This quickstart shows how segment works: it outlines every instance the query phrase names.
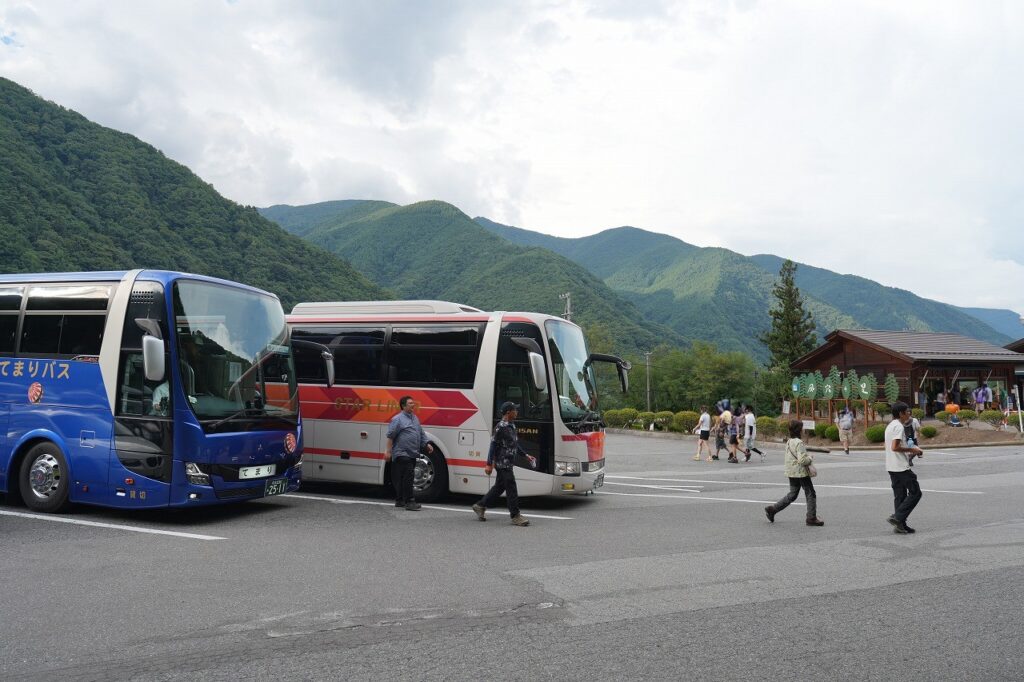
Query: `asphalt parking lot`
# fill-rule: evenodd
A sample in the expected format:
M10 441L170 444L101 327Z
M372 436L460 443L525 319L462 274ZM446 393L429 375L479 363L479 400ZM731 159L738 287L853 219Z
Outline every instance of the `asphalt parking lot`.
M789 678L1020 679L1024 674L1020 605L1024 602L1024 449L1019 446L930 451L916 468L925 493L911 520L915 536L894 536L884 518L893 510L881 452L817 455L820 529L803 525L804 507L793 505L769 525L761 508L786 492L779 445L769 446L767 462L692 462L693 442L609 434L606 485L596 495L529 499L522 505L532 527L512 528L504 510L492 510L487 524L476 521L468 498L452 497L414 513L395 508L383 490L350 486L307 486L299 493L238 505L183 512L129 513L82 507L60 517L42 518L21 507L0 504L0 679L27 679L502 679L714 679Z

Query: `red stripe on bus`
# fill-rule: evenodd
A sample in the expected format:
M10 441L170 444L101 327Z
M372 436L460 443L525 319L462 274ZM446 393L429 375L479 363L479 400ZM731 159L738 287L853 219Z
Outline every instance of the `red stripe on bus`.
M588 461L597 461L604 458L604 454L605 432L592 432L584 434L562 435L561 439L565 442L583 441L586 442L588 454Z
M454 317L450 314L441 314L429 317L419 316L403 317L399 316L379 317L368 316L350 317L321 317L287 316L286 321L290 324L301 326L305 324L358 323L384 324L393 323L397 324L410 323L441 323L456 324L468 322L485 322L489 320L489 316L469 315L462 317Z
M446 459L449 466L457 466L481 468L486 467L486 461L482 460L468 459Z

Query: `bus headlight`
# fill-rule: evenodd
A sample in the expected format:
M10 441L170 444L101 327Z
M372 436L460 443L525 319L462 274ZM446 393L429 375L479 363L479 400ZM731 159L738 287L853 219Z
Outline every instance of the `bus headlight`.
M203 472L199 466L199 465L193 462L185 462L185 471L188 482L192 484L208 486L211 484L209 475Z
M580 475L580 462L575 460L569 461L563 461L555 460L555 475L562 476L576 476Z

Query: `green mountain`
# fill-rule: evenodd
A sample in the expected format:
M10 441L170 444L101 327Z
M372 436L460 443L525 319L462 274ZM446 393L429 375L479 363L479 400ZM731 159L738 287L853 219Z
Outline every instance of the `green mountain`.
M725 249L696 247L669 236L629 227L613 228L588 237L569 239L538 234L477 217L478 224L512 242L550 249L582 264L603 279L610 288L633 301L648 318L672 328L685 338L711 341L724 350L742 350L764 360L767 352L757 338L768 327L772 285L784 259L770 255L748 257ZM1007 337L984 322L952 306L925 299L903 290L887 287L861 277L843 275L801 264L797 271L797 282L822 336L835 328L907 329L961 333L998 344L1007 343Z
M189 170L136 138L92 123L79 114L42 99L12 81L0 78L0 270L7 272L102 270L145 268L179 270L220 277L254 285L279 294L286 308L302 300L383 298L390 295L354 270L348 263L288 233L253 210L225 199Z
M985 323L999 332L1014 340L1024 337L1024 318L1016 312L1008 309L994 309L982 308L960 307L959 310Z
M489 310L523 310L559 314L564 310L559 294L571 291L576 321L589 328L601 327L620 353L652 348L661 343L681 343L681 338L672 331L646 321L636 307L619 297L586 268L546 249L515 245L488 232L452 205L434 200L407 206L336 204L335 219L325 217L331 208L324 204L301 207L274 207L260 210L264 215L278 220L292 231L342 257L379 284L397 292L401 297L452 300Z

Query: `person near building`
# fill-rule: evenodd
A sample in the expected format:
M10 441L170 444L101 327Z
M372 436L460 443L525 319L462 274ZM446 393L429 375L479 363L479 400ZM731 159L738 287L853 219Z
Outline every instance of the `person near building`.
M525 451L519 443L515 424L518 414L518 405L512 402L504 402L500 408L502 417L493 434L484 471L488 477L496 470L496 481L484 496L472 508L480 521L486 521L486 510L494 505L503 493L506 497L512 525L523 527L531 525L529 521L521 515L518 502L518 491L514 473L514 463L517 456L524 457L532 467L536 468L536 459Z
M784 459L785 475L789 478L790 491L777 502L764 508L765 514L770 523L774 523L775 516L798 498L801 488L804 492L806 505L806 526L823 526L824 522L817 517L816 494L811 478L812 474L813 459L800 437L804 426L800 420L791 420L788 428L790 437L786 444Z
M973 401L975 405L975 410L979 415L985 408L985 389L983 385L979 385L972 393Z
M416 404L411 396L404 396L399 399L400 412L390 421L386 436L385 461L391 460L391 475L396 497L395 507L403 507L408 511L418 511L422 506L414 500L413 479L415 464L420 452L424 450L429 454L433 453L433 446L429 443L420 423L414 412Z
M987 383L983 383L982 386L984 392L983 399L984 397L985 408L988 409L992 407L994 402L993 391L991 387Z
M838 428L840 443L843 445L845 454L849 454L849 451L855 419L853 411L849 407L845 407L840 411L835 420Z
M906 428L912 419L909 405L902 402L897 402L892 405L893 419L885 429L885 462L894 494L894 513L886 519L893 526L895 534L906 534L915 533L914 529L907 525L907 519L922 498L922 492L911 462L914 457L923 457L922 449L910 444Z
M709 441L711 429L711 419L707 407L702 405L698 422L694 429L694 433L698 433L698 449L696 454L693 458L694 461L700 461L701 457L701 453L707 450L707 462L712 461L710 445Z

